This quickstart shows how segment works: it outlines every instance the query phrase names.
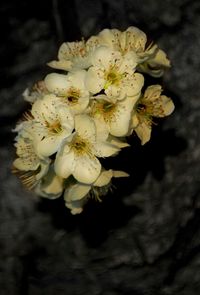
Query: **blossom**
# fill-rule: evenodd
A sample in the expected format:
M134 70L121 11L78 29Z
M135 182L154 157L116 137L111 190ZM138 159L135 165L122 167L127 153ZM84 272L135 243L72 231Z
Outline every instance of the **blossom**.
M117 137L121 137L126 136L129 132L132 110L140 95L138 95L131 97L127 97L122 100L114 102L105 95L100 95L95 97L96 99L92 101L91 110L91 115L95 120L97 126L102 129L104 128L112 135Z
M74 120L72 115L68 108L67 108L56 99L55 95L46 95L42 100L38 100L33 104L32 108L31 113L34 119L34 123L33 127L34 133L34 144L36 151L36 153L42 157L46 157L51 155L57 152L63 140L71 134L74 127Z
M48 63L49 66L56 69L59 69L68 71L74 68L83 69L84 69L88 68L91 64L91 63L90 59L94 49L96 47L96 43L91 40L89 41L91 42L87 42L84 40L80 41L74 42L66 42L62 44L59 50L58 55L58 61L52 61Z
M25 100L31 103L35 102L35 101L44 97L47 93L48 95L48 91L44 82L45 81L38 81L38 82L34 84L31 90L30 91L27 87L25 90L22 95L23 95L24 99Z
M88 197L94 197L98 200L101 201L100 197L105 195L109 190L111 186L111 181L112 177L126 177L130 176L126 173L122 171L106 170L103 169L95 182L91 184L75 183L71 184L65 191L64 195L65 205L70 209L72 214L78 214L82 212L84 204L86 203Z
M101 165L97 157L108 157L115 154L119 151L119 148L112 144L107 142L99 141L97 135L94 121L87 115L81 114L83 115L75 115L75 132L69 137L65 141L61 148L57 154L55 161L55 168L56 174L64 178L68 178L71 174L77 181L88 184L92 183L96 180L100 173L101 169Z
M136 66L136 62L133 58L127 57L123 57L119 52L111 50L110 48L103 46L97 48L93 54L92 59L92 65L89 69L86 76L86 86L91 93L96 94L100 92L101 90L105 90L105 93L114 100L118 99L119 100L125 98L125 96L132 96L136 95L140 92L144 82L144 79L142 75L138 73L133 73Z
M122 32L116 29L105 29L100 32L96 38L96 42L101 45L105 45L113 50L121 52L122 55L135 54L135 58L138 64L138 69L143 72L145 72L155 77L161 76L166 68L170 67L170 62L167 57L163 50L159 49L157 45L152 42L148 43L147 37L145 33L139 29L132 26L127 29L126 31Z
M33 143L33 136L32 132L31 123L25 122L17 126L17 130L19 130L19 135L15 138L16 142L15 144L16 149L17 159L14 160L13 165L13 172L19 175L23 183L27 188L32 189L38 182L48 171L50 162L49 158L42 158L44 159L39 158L35 151Z
M58 97L60 98L61 102L62 102L67 105L70 110L75 114L81 113L82 112L87 108L89 101L89 92L86 88L85 85L85 79L86 71L82 70L78 70L71 73L68 73L68 75L59 74L55 73L48 74L45 79L45 84L49 92L53 93Z
M153 85L148 87L144 93L140 98L137 103L132 117L132 127L138 136L141 140L142 145L149 141L150 139L152 127L153 117L164 117L169 115L173 112L174 108L174 104L170 98L164 95L161 95L162 89L160 85Z
M42 197L50 199L55 199L59 197L60 197L63 192L64 186L64 179L56 175L54 169L53 164L51 164L49 168L48 173L41 179L40 180L34 188L35 193L36 193Z

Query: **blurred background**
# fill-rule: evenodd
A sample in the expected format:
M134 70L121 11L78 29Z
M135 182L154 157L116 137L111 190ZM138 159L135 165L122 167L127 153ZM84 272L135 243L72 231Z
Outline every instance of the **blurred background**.
M74 0L0 0L0 34L1 38L0 53L1 65L0 76L0 215L0 293L8 295L65 295L119 295L123 294L138 295L200 295L200 62L200 1L196 0ZM105 197L102 203L97 203L91 200L81 215L72 217L64 205L62 198L55 201L41 200L23 188L17 177L11 174L11 165L16 153L13 146L14 135L11 131L27 106L22 97L22 92L28 87L51 71L45 64L49 61L56 58L58 49L62 42L79 40L82 36L86 38L97 33L104 28L116 28L124 30L129 26L136 26L141 29L167 53L172 63L172 67L160 82L164 85L165 93L171 96L176 106L175 112L160 124L154 127L151 142L142 147L134 136L131 140L132 148L122 151L112 164L112 168L125 170L132 175L129 179L118 180L114 192Z

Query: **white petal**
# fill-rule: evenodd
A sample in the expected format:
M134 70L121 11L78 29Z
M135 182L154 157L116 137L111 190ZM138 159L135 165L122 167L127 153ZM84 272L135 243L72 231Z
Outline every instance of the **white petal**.
M58 137L58 135L46 137L40 141L35 141L34 143L36 152L39 156L43 157L47 157L57 152L61 145L63 140L69 135L69 132L65 132L63 131Z
M105 186L105 185L109 184L109 181L110 183L112 176L113 178L113 170L109 169L111 170L106 170L102 171L100 175L97 179L93 185L99 187Z
M59 153L58 152L55 160L54 167L54 168L57 175L64 178L68 178L73 172L76 164L75 159L74 152L71 150L67 150L68 148L68 146L65 147L67 148L63 147Z
M109 157L115 155L120 151L119 147L116 146L108 142L97 142L95 145L94 150L95 148L95 155L99 157Z
M43 197L50 198L48 199L53 199L57 198L62 194L63 190L63 179L57 176L54 171L52 166L49 170L48 172L39 183L34 190L36 193Z
M88 73L84 70L74 70L74 71L68 74L68 79L71 83L73 86L74 87L78 89L82 89L85 90L85 81L86 73Z
M101 68L108 69L111 65L115 64L116 59L121 59L121 55L120 52L116 51L113 51L112 49L105 46L100 46L94 51L92 59L92 62L94 66L97 66Z
M67 60L62 60L58 61L52 61L46 64L52 68L56 69L65 70L67 71L71 69L72 65L72 62Z
M19 158L18 158L14 160L13 165L16 168L23 171L28 171L33 170L33 171L37 169L38 168L40 164L39 161L34 163L34 166L33 164L29 159Z
M95 141L96 133L95 123L93 119L87 115L83 114L79 115L76 115L75 118L75 129L79 136L84 139L87 139L92 142Z
M97 68L96 70L95 67L90 67L88 71L86 76L85 83L86 87L91 93L95 94L99 92L103 89L105 83L105 79L104 79L103 75L99 76L99 72Z
M74 178L80 182L87 184L91 184L92 183L96 180L100 173L101 169L101 165L98 159L97 158L85 155L77 157L76 156L76 161L73 173Z
M86 201L84 198L83 199L75 201L67 202L65 202L65 206L71 210L71 214L76 215L76 214L80 214L83 210L83 207Z
M46 86L49 91L59 95L65 95L68 88L69 86L70 88L70 82L68 80L67 75L59 74L55 73L51 73L46 76L44 80Z
M174 110L175 107L173 102L169 97L162 95L161 94L160 100L161 98L162 106L163 114L160 116L162 117L170 115Z
M131 33L128 41L132 43L132 45L133 43L136 50L137 51L143 51L145 48L146 43L147 39L146 34L142 31L136 27L132 27L134 26L127 28L127 32L129 32Z
M149 141L151 136L151 130L152 130L151 126L150 126L144 122L140 123L135 129L135 131L137 135L140 139L141 140L141 144L143 145Z
M91 186L86 184L76 183L76 184L69 186L70 187L66 189L64 195L64 200L67 202L75 201L79 200L83 198L87 195L91 188Z
M131 77L130 79L124 79L123 83L123 87L125 87L126 93L129 96L134 96L140 92L144 84L144 79L143 75L138 73L134 73Z

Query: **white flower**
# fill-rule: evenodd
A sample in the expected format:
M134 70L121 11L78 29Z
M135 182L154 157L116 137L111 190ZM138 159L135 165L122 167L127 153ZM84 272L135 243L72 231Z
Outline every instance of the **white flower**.
M88 184L92 183L96 180L100 173L101 169L101 165L97 157L108 157L118 152L120 148L118 148L112 144L106 142L98 141L96 132L95 123L89 116L85 115L75 115L75 131L70 137L65 140L65 142L60 150L57 154L55 162L55 168L56 174L64 178L67 178L71 175L80 182Z
M142 72L148 73L149 74L154 77L161 77L166 69L170 67L170 62L165 53L163 50L157 48L157 49L154 55L150 58L144 62L139 65L138 69Z
M82 212L84 204L86 203L88 197L92 196L93 197L94 197L101 202L100 197L106 194L110 188L111 182L112 177L126 177L130 176L126 173L122 171L116 171L109 169L111 170L105 171L107 170L103 170L97 179L94 183L89 185L81 183L76 183L71 185L65 190L64 197L66 207L70 209L72 214L78 214Z
M129 27L126 31L122 32L116 29L105 29L99 33L96 38L96 42L101 45L106 45L113 50L121 52L123 56L131 53L135 54L135 58L138 64L138 69L151 75L155 77L161 76L166 68L170 67L170 62L167 57L165 53L160 49L159 49L157 45L152 42L148 45L147 37L145 33L139 29L135 27Z
M42 178L34 189L35 192L39 195L45 198L51 199L55 199L61 196L62 193L64 188L63 178L60 177L55 174L54 169L52 164L49 169L47 174Z
M152 127L153 117L164 117L169 115L173 112L174 108L174 104L170 98L164 95L161 95L162 89L160 85L152 85L147 88L145 92L138 101L137 105L136 105L132 118L132 127L138 136L141 140L142 145L149 141L150 139Z
M77 70L67 75L52 73L46 76L45 81L46 86L49 92L53 93L60 98L61 101L69 107L71 111L75 114L83 112L87 107L89 102L89 93L85 86L85 79L86 71L82 70Z
M105 95L100 95L95 97L96 99L92 101L91 110L91 116L94 117L96 125L100 127L98 128L105 129L112 135L117 137L121 137L126 136L129 132L132 110L139 97L139 95L132 97L127 97L122 100L114 102Z
M39 82L35 83L31 90L27 89L29 88L25 89L25 90L22 95L23 95L25 101L27 101L31 103L35 102L36 100L41 99L44 95L48 94L48 91L45 85L44 81L37 81Z
M50 160L47 158L42 159L38 157L35 151L32 138L33 138L32 133L31 123L26 122L19 125L18 124L19 134L16 138L16 144L15 142L16 151L18 158L14 160L13 165L13 172L18 173L24 185L30 189L34 187L43 176L47 173L49 166Z
M60 103L54 95L46 95L42 100L38 100L33 104L31 112L34 119L33 129L35 134L34 141L35 148L38 155L42 157L46 157L51 155L55 153L59 148L63 140L71 134L74 127L74 120L72 115L68 108L63 104Z
M142 75L138 73L133 73L136 66L136 61L132 58L128 57L124 57L118 52L104 46L102 46L97 48L93 55L92 60L92 65L89 69L86 76L86 85L88 89L91 93L96 94L100 92L101 90L105 90L105 92L108 96L113 98L114 100L118 99L122 99L126 96L135 96L140 92L144 82L144 79Z
M69 71L73 68L84 69L88 68L91 64L91 60L90 59L93 51L96 46L96 42L93 42L91 39L90 42L85 42L83 39L82 41L72 42L66 42L62 44L59 50L58 55L58 61L52 61L48 63L49 66L53 68L58 69Z

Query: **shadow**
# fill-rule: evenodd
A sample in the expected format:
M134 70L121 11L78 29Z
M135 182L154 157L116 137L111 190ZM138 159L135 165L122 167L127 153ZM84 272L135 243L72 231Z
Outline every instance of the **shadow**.
M152 137L150 141L142 147L139 140L136 136L132 136L127 140L131 146L121 151L117 158L110 158L103 162L103 166L108 169L121 170L126 171L130 176L129 178L123 179L123 184L117 187L117 191L124 196L132 193L137 187L143 183L145 178L150 171L158 182L162 180L165 174L165 160L167 156L175 157L187 148L187 143L185 139L177 136L174 129L171 129L164 131L161 124L159 122L159 126L154 126L152 133Z
M129 220L141 211L135 206L127 206L123 203L120 195L116 193L111 193L106 196L101 203L91 199L86 205L82 214L73 216L70 212L65 206L64 201L62 198L55 200L41 199L38 205L38 210L46 213L51 214L53 223L56 228L61 228L69 232L78 229L82 235L88 246L93 247L97 247L106 240L110 230L121 227L128 223Z

